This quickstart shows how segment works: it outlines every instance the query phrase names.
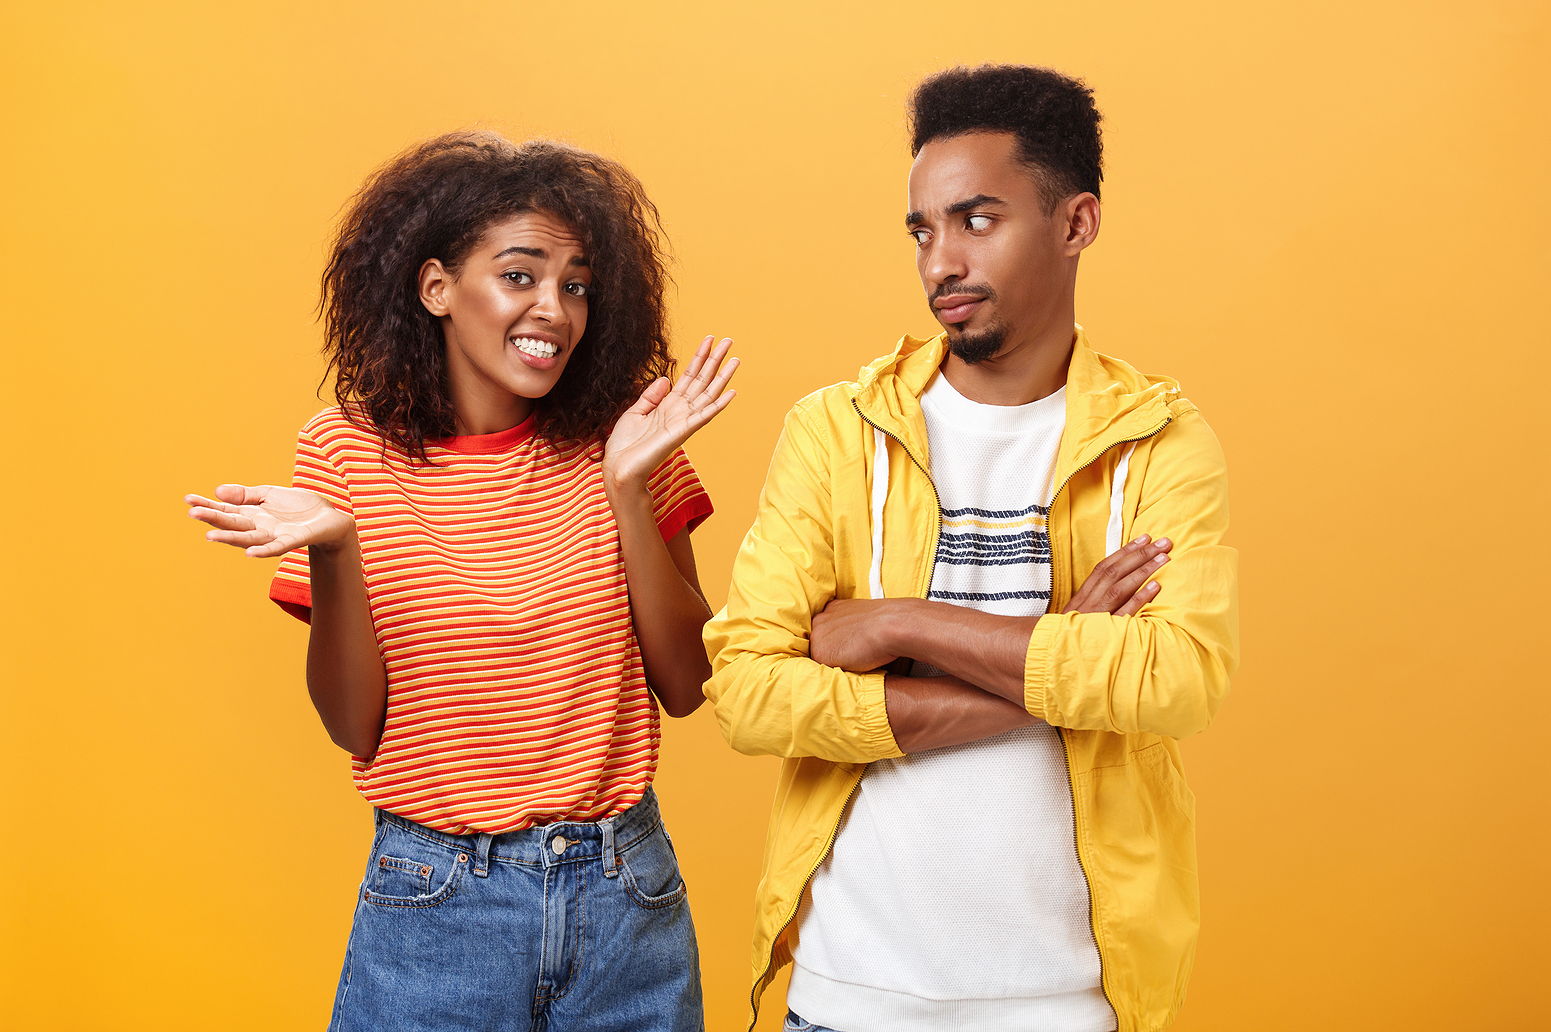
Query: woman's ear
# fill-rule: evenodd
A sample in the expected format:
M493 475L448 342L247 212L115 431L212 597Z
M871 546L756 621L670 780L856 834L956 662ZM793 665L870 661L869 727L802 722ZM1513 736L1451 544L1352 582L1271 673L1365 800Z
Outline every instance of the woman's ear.
M433 316L444 317L450 314L447 295L452 283L452 278L439 260L434 258L426 261L420 268L417 279L420 301Z

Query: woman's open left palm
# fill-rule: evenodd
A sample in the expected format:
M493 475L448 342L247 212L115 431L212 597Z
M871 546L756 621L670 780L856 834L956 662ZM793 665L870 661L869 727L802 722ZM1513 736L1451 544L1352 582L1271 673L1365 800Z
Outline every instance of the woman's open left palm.
M690 364L674 384L664 377L652 383L637 402L618 419L606 442L603 461L606 474L618 483L642 483L688 438L722 411L737 393L726 388L739 364L739 359L725 360L733 341L726 337L712 349L713 336L704 338Z

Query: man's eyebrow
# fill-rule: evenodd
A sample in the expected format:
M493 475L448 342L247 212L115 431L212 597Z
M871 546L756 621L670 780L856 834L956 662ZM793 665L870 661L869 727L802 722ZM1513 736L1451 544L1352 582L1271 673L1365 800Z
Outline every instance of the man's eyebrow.
M947 208L944 213L947 216L957 215L977 208L994 205L1005 206L1006 202L1000 198L988 195L979 194L955 203ZM920 211L911 211L905 217L906 228L912 228L924 223L924 214Z
M548 259L548 252L540 248L536 248L517 246L510 246L492 257L492 261L498 261L508 256L519 255L531 257L541 261ZM586 267L590 264L585 256L578 255L572 258L568 265Z
M978 194L970 198L955 203L946 209L945 214L949 216L957 215L977 208L994 205L1005 206L1006 202L999 198L982 194Z

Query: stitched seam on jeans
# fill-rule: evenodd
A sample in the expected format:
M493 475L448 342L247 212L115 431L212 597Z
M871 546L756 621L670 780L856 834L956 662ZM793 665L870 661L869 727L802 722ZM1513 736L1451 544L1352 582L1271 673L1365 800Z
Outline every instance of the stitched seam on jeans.
M575 979L577 971L581 964L581 958L585 943L585 886L586 880L583 872L577 872L577 887L576 898L578 903L576 923L577 931L576 946L562 986L551 998L553 1000L562 998L567 995Z

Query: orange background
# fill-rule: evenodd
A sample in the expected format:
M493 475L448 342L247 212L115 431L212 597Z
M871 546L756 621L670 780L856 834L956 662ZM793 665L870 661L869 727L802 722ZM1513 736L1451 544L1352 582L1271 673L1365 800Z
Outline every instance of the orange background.
M369 832L369 815L309 707L301 674L305 632L263 598L271 566L204 542L178 501L184 491L287 477L295 429L320 406L316 284L332 219L367 171L413 140L459 126L559 137L627 162L661 205L678 261L675 324L681 345L708 331L736 335L745 364L738 403L689 447L720 509L695 538L705 585L718 606L783 412L801 393L848 376L903 332L932 332L901 225L907 164L902 102L916 79L947 64L999 60L1049 64L1087 77L1106 115L1108 176L1102 237L1083 262L1078 312L1099 347L1180 379L1226 442L1243 567L1244 666L1217 726L1184 746L1199 804L1205 929L1180 1030L1527 1029L1544 961L1548 683L1540 659L1548 488L1540 419L1547 376L1548 187L1551 16L1543 3L1306 3L1294 14L1236 2L1152 4L892 4L861 14L839 5L376 3L10 5L0 18L7 351L5 698L0 730L0 854L9 888L1 911L0 1026L19 1029L302 1029L325 1023ZM711 1029L741 1028L751 899L776 763L731 754L706 710L668 728L660 784L699 922Z

